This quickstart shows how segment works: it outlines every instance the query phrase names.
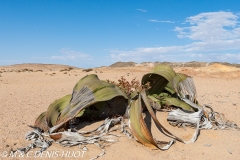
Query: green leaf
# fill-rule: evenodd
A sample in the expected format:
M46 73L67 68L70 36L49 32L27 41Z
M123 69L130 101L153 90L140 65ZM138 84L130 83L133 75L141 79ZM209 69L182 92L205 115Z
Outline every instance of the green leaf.
M49 129L49 127L46 122L46 113L48 112L44 111L46 112L41 113L35 121L34 125L35 127L39 127L41 129L45 131Z
M93 74L84 77L76 84L73 90L72 98L69 104L66 108L61 114L57 123L59 123L58 124L74 117L84 109L89 106L98 102L107 101L115 97L120 96L125 97L123 98L127 99L127 97L125 93L116 86L110 83L105 82L98 79L97 75ZM120 106L115 106L118 107L122 107Z
M155 141L146 124L143 118L142 113L142 101L145 104L149 112L157 126L161 128L161 130L164 134L168 136L176 139L182 141L182 140L178 138L173 135L167 130L163 127L157 119L152 108L149 104L147 97L144 90L139 94L139 96L137 100L132 100L130 106L129 112L130 120L130 126L132 133L136 139L138 141L144 145L153 149L160 149L165 150L169 148L174 142L174 140L169 142L167 142L169 144L164 147L160 147L161 144L156 141ZM166 144L166 142L163 142L164 143Z
M166 98L162 99L161 103L164 104L172 105L183 109L184 110L190 111L192 112L194 111L192 107L183 101L173 97L164 97Z
M127 100L126 94L118 87L114 85L101 80L100 81L96 74L92 74L84 77L78 81L73 90L73 94L65 96L59 99L54 101L48 108L45 114L44 112L44 117L39 117L35 123L35 126L46 129L46 128L50 128L49 130L51 133L64 126L64 124L75 117L79 117L83 115L83 114L90 115L89 110L84 111L88 106L94 105L98 108L105 105L100 102L103 102L111 100L116 97L123 97L123 99ZM124 114L127 104L123 101L121 101L120 105L116 105L115 111Z
M144 75L142 79L142 85L144 85L148 83L151 83L149 84L151 88L148 91L149 94L160 94L164 89L167 85L169 82L172 87L173 85L173 79L176 75L175 71L172 68L172 67L165 65L159 65L154 68L151 73Z
M144 75L142 79L142 84L144 85L148 83L149 83L150 87L147 92L148 93L148 97L152 100L158 103L162 106L166 104L171 105L182 108L182 109L190 111L193 111L193 108L189 105L179 99L178 96L183 97L184 96L182 92L181 91L180 84L190 77L185 74L181 73L175 73L175 72L172 68L172 67L165 65L159 65L153 69L151 73ZM191 88L187 86L186 88Z
M147 127L146 124L143 119L142 114L142 106L141 97L140 94L137 100L132 100L130 107L129 113L130 119L130 127L133 134L136 139L141 143L146 146L154 149L158 148L158 147L152 136Z
M56 123L58 119L58 118L63 110L67 107L71 99L71 95L69 95L71 94L67 95L61 98L56 100L51 104L50 105L47 110L46 117L46 121L49 127L51 127L55 125L56 125Z
M158 120L151 106L150 105L145 91L143 90L140 94L142 98L144 103L145 103L145 105L154 121L156 125L160 128L161 128L161 132L167 136L168 136L175 139L180 141L182 142L184 141L174 135L165 128Z

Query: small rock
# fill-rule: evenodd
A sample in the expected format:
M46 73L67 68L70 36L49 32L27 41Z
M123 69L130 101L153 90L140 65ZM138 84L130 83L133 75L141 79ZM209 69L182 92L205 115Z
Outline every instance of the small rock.
M87 151L88 149L85 145L82 149L83 151Z
M210 144L206 144L203 146L209 147L213 145Z
M232 151L230 150L226 150L231 154L232 154Z

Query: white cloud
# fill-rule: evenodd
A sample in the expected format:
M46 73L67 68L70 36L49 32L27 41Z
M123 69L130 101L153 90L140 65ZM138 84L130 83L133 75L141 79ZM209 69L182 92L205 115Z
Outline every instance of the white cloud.
M66 60L78 61L79 60L92 60L91 56L90 55L79 52L74 51L66 48L62 48L60 52L63 54L61 55L59 55L51 56L51 59Z
M168 47L156 47L150 48L152 47L146 48L138 48L134 50L130 51L129 51L111 50L111 58L115 60L116 61L132 61L136 62L151 61L156 61L156 58L161 55L164 55L171 52L176 52L180 51L184 49L182 46L170 46Z
M170 21L168 20L162 21L153 19L149 19L149 22L164 23L176 23L174 21Z
M189 52L190 51L196 51L200 52L200 51L204 52L211 51L216 51L233 50L240 50L240 38L237 39L221 40L210 41L206 41L194 42L185 46L185 51Z
M233 63L240 63L240 53L235 53L240 51L240 23L239 19L240 15L229 12L220 12L213 12L201 13L195 16L188 17L184 23L178 23L184 26L178 26L173 30L177 32L177 37L181 39L183 38L187 38L192 41L188 44L177 46L150 47L132 49L132 51L127 51L111 50L111 57L116 60L127 61L134 61L138 62L147 61L190 61L194 60L199 61L225 61ZM167 21L162 21L151 19L150 18L150 22L169 22Z
M141 9L135 9L142 12L147 12L147 10Z
M215 53L203 54L200 53L196 54L189 54L191 61L192 60L205 61L210 62L214 61L223 62L227 62L225 61L232 63L238 63L240 60L240 53L235 54L229 53L222 53L224 54Z
M157 20L153 19L149 19L150 22L160 22Z
M219 53L215 52L211 53L205 53L185 52L180 52L182 51L176 52L170 52L166 53L160 52L156 54L152 53L141 52L141 53L136 50L132 51L112 51L111 57L114 62L119 61L125 61L125 62L129 61L133 61L138 63L145 62L165 61L174 62L179 62L198 61L212 62L215 61L222 62L239 63L240 61L240 53L232 54L234 53Z
M145 54L148 53L163 53L174 52L179 51L183 49L183 46L168 46L166 47L161 47L145 48L139 48L138 47L137 52Z
M240 38L240 28L238 19L238 15L231 12L209 12L207 13L202 13L195 16L188 17L185 22L190 24L190 26L186 27L177 27L176 26L175 31L179 32L178 37L181 38L188 38L194 40L205 41L226 40L232 39L236 39Z

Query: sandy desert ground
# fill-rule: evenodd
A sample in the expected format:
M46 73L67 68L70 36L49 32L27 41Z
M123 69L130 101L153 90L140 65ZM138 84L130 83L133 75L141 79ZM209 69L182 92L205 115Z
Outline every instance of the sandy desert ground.
M71 93L74 86L79 79L88 74L97 74L100 79L105 80L107 79L116 81L122 76L129 80L136 77L139 81L143 75L151 71L152 66L144 66L115 68L107 67L94 68L89 72L82 71L84 69L74 68L69 70L69 66L56 65L24 64L22 65L4 66L0 66L0 110L0 159L35 159L33 155L23 158L22 157L8 158L3 157L2 153L30 144L24 137L25 133L32 130L26 125L33 125L35 120L54 100ZM125 136L119 137L120 141L105 147L106 154L98 159L149 159L172 159L181 160L185 159L206 160L211 159L226 160L240 160L240 131L232 130L201 130L199 137L195 143L185 144L177 141L168 151L152 150L144 146L132 139L129 139ZM175 71L185 73L193 77L197 89L198 101L202 104L208 104L212 106L214 110L224 114L227 119L234 122L240 127L240 68L237 68L218 64L199 68L194 67L174 68ZM190 139L191 135L194 131L188 127L186 131L180 128L170 126L166 121L166 114L157 112L157 115L159 119L169 130L185 139ZM83 157L72 158L59 156L51 159L90 159L101 153L101 150L94 145L87 146L89 150L85 152ZM47 151L79 151L80 147L65 148L57 144L53 144ZM155 138L162 141L170 139L160 133L152 122L152 133ZM81 130L92 130L99 126L102 122L98 122L91 124L86 123L86 126Z

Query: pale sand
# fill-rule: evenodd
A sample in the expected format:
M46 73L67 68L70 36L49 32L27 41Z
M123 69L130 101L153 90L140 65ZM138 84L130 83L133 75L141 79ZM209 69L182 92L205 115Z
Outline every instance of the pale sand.
M26 125L33 125L35 120L41 112L48 110L47 108L54 100L71 93L74 86L80 78L88 74L97 74L101 80L109 79L116 81L122 76L130 80L135 77L140 80L142 76L150 71L152 67L141 67L113 68L105 67L93 69L93 71L86 73L80 69L76 69L69 71L65 74L59 71L67 66L55 66L53 65L46 67L39 65L34 66L30 65L31 69L36 70L43 70L43 72L14 72L21 68L29 68L29 65L21 66L0 67L0 100L0 106L1 110L0 115L0 153L28 145L30 142L25 140L24 136L26 132L32 130ZM199 160L206 159L240 159L240 131L230 130L202 130L196 142L189 144L184 144L180 142L176 142L168 151L152 150L142 145L134 140L129 139L123 135L117 142L106 147L106 154L98 159L180 159L194 159ZM219 65L221 66L213 66L197 68L175 68L175 71L186 73L192 76L197 88L198 100L201 104L209 104L217 111L224 114L227 119L234 122L240 127L240 69L233 68ZM194 130L190 129L185 130L170 126L166 121L166 114L162 113L156 113L159 119L169 130L185 139L190 139ZM101 153L100 149L93 145L88 145L88 150L81 159L90 159ZM79 151L79 147L66 148L54 143L47 151ZM162 141L171 140L159 132L156 128L154 123L152 123L152 131L155 138ZM92 130L99 126L102 122L97 122L83 128L83 130ZM30 155L29 159L34 159L33 155ZM64 159L59 156L57 159ZM8 70L13 72L3 72ZM75 158L66 158L69 159L77 159ZM3 159L0 155L0 159Z

